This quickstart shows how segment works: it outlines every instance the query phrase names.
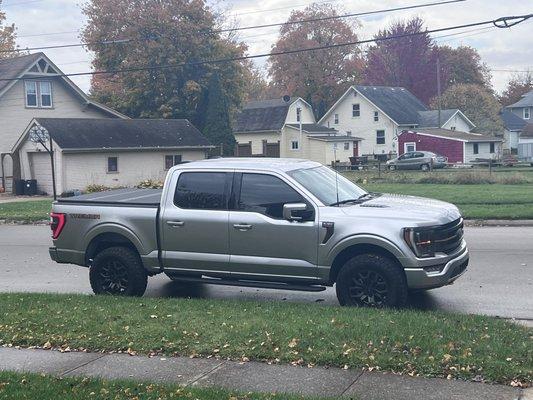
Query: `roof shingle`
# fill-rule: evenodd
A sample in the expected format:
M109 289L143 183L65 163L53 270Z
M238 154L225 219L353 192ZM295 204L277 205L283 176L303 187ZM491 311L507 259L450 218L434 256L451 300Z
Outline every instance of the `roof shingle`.
M209 142L198 129L185 119L118 119L36 118L37 122L48 130L54 141L63 149L100 149L127 148L138 149L145 148L194 147L201 147L210 146Z
M402 87L368 86L355 85L355 88L392 119L400 125L417 125L419 120L419 111L426 111L427 107L422 102L406 89Z
M451 139L455 139L463 141L472 142L500 142L504 141L500 138L493 136L479 134L469 133L458 131L439 128L425 128L421 129L417 129L413 130L417 133L421 134L425 133L431 135Z
M41 57L45 54L42 53L35 53L13 58L0 59L0 77L3 79L13 79L17 78L27 69L32 65ZM12 81L6 80L0 82L0 92L12 83Z
M511 111L506 109L504 109L499 113L505 128L510 131L515 130L522 130L526 124L526 121L525 121L517 115Z
M288 110L290 106L297 98L290 98L287 102L283 99L277 99L254 101L248 102L236 116L233 122L233 131L236 133L244 132L277 131L282 128L286 120Z

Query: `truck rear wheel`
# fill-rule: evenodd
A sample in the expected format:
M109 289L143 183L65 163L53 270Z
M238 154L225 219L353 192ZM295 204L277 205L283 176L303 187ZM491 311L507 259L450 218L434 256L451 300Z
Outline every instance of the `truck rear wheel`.
M362 254L354 257L347 261L341 269L337 278L336 285L336 292L339 303L343 306L390 307L399 307L404 306L407 300L408 292L406 280L404 275L396 263L389 258L378 254Z
M91 286L95 294L104 294L130 296L142 296L146 290L147 282L147 274L138 255L132 249L125 247L110 247L97 254L92 263L89 274Z

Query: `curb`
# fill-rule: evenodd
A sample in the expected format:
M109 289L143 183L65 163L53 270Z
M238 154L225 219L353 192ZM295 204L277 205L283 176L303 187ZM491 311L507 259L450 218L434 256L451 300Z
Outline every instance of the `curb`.
M504 219L500 220L497 219L483 220L468 219L464 221L466 226L469 227L533 227L533 220L508 220Z
M0 219L0 225L23 225L42 226L49 225L49 221L47 220L34 221L14 220L4 219Z

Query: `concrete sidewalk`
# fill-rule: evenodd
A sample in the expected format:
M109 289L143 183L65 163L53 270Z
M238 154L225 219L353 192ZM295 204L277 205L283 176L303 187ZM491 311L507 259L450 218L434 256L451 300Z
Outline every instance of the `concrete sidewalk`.
M286 393L294 393L304 395L327 396L335 398L342 396L366 400L463 400L515 400L528 398L526 391L506 386L428 378L415 378L383 373L320 367L310 368L285 365L270 365L258 362L250 362L242 363L224 360L176 357L144 357L119 354L79 353L74 352L62 353L54 351L6 348L0 348L0 370L41 373L64 377L77 376L159 382L204 387L215 386L247 392Z

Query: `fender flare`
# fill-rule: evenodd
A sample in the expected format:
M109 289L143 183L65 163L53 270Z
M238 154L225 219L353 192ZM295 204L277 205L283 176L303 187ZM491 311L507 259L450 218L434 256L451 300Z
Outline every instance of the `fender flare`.
M357 234L355 235L344 238L333 246L326 257L326 264L331 266L336 258L341 252L350 247L356 245L369 245L379 247L391 253L401 264L406 255L398 246L388 239L378 235L370 234Z
M145 250L139 237L130 229L123 225L117 223L111 222L105 222L97 225L91 228L85 237L83 247L85 252L86 252L93 240L98 236L102 234L107 234L111 233L120 235L130 241L136 249L140 255L145 254Z

